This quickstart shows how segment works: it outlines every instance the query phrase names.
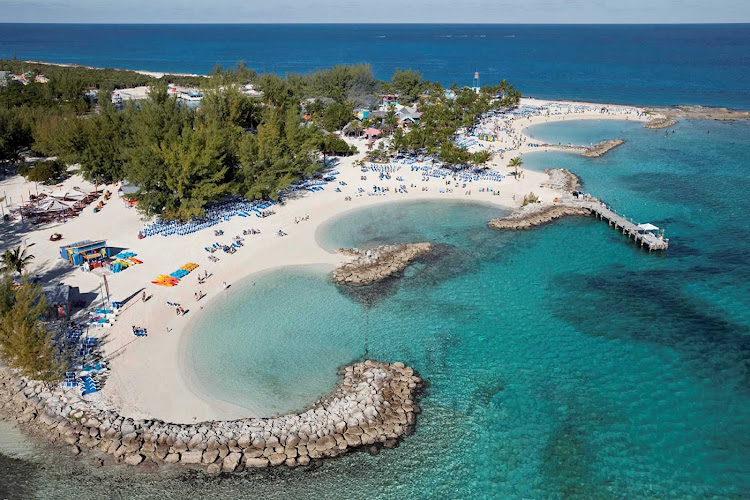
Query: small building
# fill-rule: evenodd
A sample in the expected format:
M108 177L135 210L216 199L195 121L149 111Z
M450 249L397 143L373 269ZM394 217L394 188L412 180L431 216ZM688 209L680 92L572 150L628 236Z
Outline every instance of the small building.
M43 84L47 84L49 81L49 79L43 75L39 74L34 77L34 81L37 83Z
M369 140L375 140L380 137L382 133L379 129L373 128L372 127L366 130L365 130L363 135Z
M385 107L392 105L398 106L400 104L399 101L399 95L397 94L386 94L382 96L382 106Z
M416 106L412 107L403 106L400 110L396 112L396 117L400 126L407 127L414 124L419 123L422 113L417 110Z
M256 90L253 85L254 84L248 83L242 87L241 92L245 95L249 97L257 98L261 98L263 95L262 91Z
M131 207L135 206L139 203L135 198L135 194L139 191L139 187L131 184L125 180L119 190L120 195L124 202L127 207Z
M83 265L85 261L99 260L108 257L111 249L106 246L106 240L86 240L66 245L60 247L60 257L66 260L77 266Z
M372 112L368 109L360 108L354 110L354 114L356 118L360 121L364 121L370 114Z
M6 86L12 77L14 75L8 71L0 71L0 87L2 86Z

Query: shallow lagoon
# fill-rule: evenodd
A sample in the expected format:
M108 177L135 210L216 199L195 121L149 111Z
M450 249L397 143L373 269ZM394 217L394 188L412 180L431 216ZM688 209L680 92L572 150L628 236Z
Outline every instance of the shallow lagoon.
M217 397L243 398L248 406L259 393L270 412L303 407L335 384L335 368L367 353L376 359L409 363L430 381L416 433L404 440L400 448L374 457L360 452L326 463L318 470L274 470L222 478L182 472L136 473L124 468L89 472L71 479L78 468L65 462L37 465L8 461L0 463L2 477L27 486L40 498L76 492L78 498L100 498L114 487L131 497L198 497L254 493L271 498L317 495L328 498L359 497L490 497L563 498L746 496L750 491L746 464L750 462L750 388L747 365L750 352L750 228L745 218L750 209L745 158L750 157L750 126L742 123L681 122L672 134L605 122L564 129L569 142L593 141L603 133L595 127L621 127L607 132L630 141L597 160L564 153L535 153L524 157L528 168L566 167L580 174L587 189L633 217L665 227L672 246L666 255L649 255L594 219L567 219L533 231L498 234L484 224L498 209L481 205L407 203L346 213L321 230L317 238L325 248L427 239L441 244L435 259L407 270L407 276L366 302L329 284L324 269L292 268L266 273L238 285L222 319L222 304L207 306L204 317L226 322L224 330L205 325L206 336L188 339L211 356L198 370L213 378L209 387ZM558 124L540 126L532 132L540 138L561 133ZM248 310L252 315L238 320L233 313Z

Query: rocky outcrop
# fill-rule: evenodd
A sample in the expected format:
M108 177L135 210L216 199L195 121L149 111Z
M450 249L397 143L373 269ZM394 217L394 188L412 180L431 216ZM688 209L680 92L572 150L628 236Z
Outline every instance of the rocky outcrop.
M369 285L393 275L401 271L417 258L430 252L433 247L431 243L419 243L392 245L386 245L369 250L349 249L340 249L339 252L355 258L333 271L332 276L333 281L338 284L357 286L364 286Z
M276 417L180 424L157 420L128 418L111 409L103 399L87 400L81 397L76 389L61 389L17 376L8 369L0 368L0 411L14 419L32 433L41 433L51 441L65 446L75 454L90 453L99 464L102 456L108 461L132 465L168 463L204 468L211 473L232 472L251 467L258 468L285 465L291 467L308 465L312 460L336 456L359 447L393 447L396 440L411 433L420 409L416 403L417 392L422 382L412 369L401 363L388 364L368 360L342 368L342 380L332 395L316 403L307 412Z
M658 129L670 127L674 126L678 122L674 118L668 117L662 117L660 118L656 118L649 121L644 125L644 128L649 129Z
M517 230L528 229L545 224L559 218L567 216L587 216L591 214L590 210L586 208L561 204L528 205L515 212L507 217L493 219L487 223L490 228L498 230Z
M548 169L544 172L550 177L548 181L542 184L543 187L547 187L551 189L565 193L571 193L576 190L581 186L579 177L573 173L566 169Z
M703 119L724 120L750 119L750 111L736 110L723 107L713 107L697 105L679 105L672 107L656 107L648 108L646 110L659 116L657 117L676 118Z
M581 156L586 157L600 157L605 154L609 151L625 143L625 140L621 139L611 140L603 141L585 149L581 154Z

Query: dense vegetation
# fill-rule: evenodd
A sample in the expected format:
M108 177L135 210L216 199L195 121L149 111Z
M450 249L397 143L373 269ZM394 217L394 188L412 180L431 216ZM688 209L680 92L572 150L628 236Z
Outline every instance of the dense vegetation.
M23 273L33 257L20 248L5 251L0 257L0 358L5 365L18 370L23 375L46 382L59 381L67 368L67 353L59 349L55 341L57 332L48 328L47 324L40 319L47 315L49 308L41 287L24 279L20 283L14 283L11 277L14 273Z
M130 71L59 66L0 60L0 70L43 72L50 83L9 83L0 88L0 166L17 163L25 150L39 156L55 156L67 164L79 164L82 176L99 183L126 179L138 187L139 208L148 214L183 220L200 215L208 204L232 194L252 198L276 198L282 188L321 169L317 155L352 154L353 148L332 133L350 124L355 133L374 125L392 134L391 151L428 151L450 166L483 165L490 157L488 152L471 153L455 145L452 139L460 127L473 128L482 115L496 106L515 106L521 94L504 81L498 87L485 87L480 94L454 86L456 96L448 99L441 85L429 82L417 71L397 70L389 83L376 80L369 65L339 66L306 74L260 75L240 63L233 68L216 67L208 77L166 77L158 79ZM402 104L414 104L423 113L419 124L405 130L400 128L393 108L380 118L370 117L362 123L353 120L355 107L376 108L381 92L398 92ZM201 84L204 95L200 109L185 107L166 93L168 82ZM149 84L149 99L116 110L109 100L112 89ZM24 172L30 178L55 180L60 174L57 164L44 164ZM251 83L262 97L250 97L240 90L245 83ZM98 91L98 104L94 102L92 90Z

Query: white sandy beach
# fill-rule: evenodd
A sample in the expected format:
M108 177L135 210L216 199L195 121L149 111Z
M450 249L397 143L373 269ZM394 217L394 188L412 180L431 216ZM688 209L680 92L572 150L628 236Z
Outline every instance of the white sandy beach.
M439 179L423 180L420 172L412 172L407 164L389 180L379 181L375 172L363 173L353 162L362 157L366 148L363 141L358 141L360 156L340 159L338 180L326 186L325 190L306 194L274 207L276 214L267 218L234 218L217 226L185 236L154 236L139 240L137 236L144 224L136 210L127 208L115 193L101 212L94 214L92 204L77 218L41 228L26 227L27 233L4 236L0 251L26 240L35 259L30 274L41 274L46 283L62 282L80 289L81 293L99 294L102 270L85 273L59 258L60 245L88 239L106 239L109 246L133 251L143 263L116 274L107 274L112 299L121 301L133 296L112 328L97 330L97 335L106 334L106 351L110 358L110 370L103 391L86 397L103 398L119 408L123 414L181 422L260 416L226 402L213 400L191 388L182 373L181 358L183 335L204 309L233 291L223 290L222 282L233 283L252 274L281 266L315 264L333 268L344 260L341 255L327 252L317 245L315 231L325 221L346 211L401 200L447 199L486 202L507 208L519 207L522 197L532 191L543 201L550 202L561 194L557 190L541 186L550 179L544 173L525 170L521 179L515 179L506 165L513 156L542 149L529 146L533 141L521 132L532 125L562 120L596 119L647 120L629 107L609 106L610 113L596 111L604 105L592 104L585 111L535 116L516 120L509 124L498 142L481 144L492 149L517 144L517 148L494 158L491 167L507 176L501 183L476 181L464 188L446 185ZM245 246L233 255L218 252L219 262L211 263L204 248L216 241L229 243L232 237L251 227L261 229L261 235L245 236ZM0 182L0 197L5 193L15 205L37 189L35 185L16 177ZM159 274L168 274L188 262L196 262L200 267L175 287L162 287L151 283ZM391 190L380 196L356 196L359 187L371 193L374 184ZM166 301L181 303L190 313L178 317L174 309L165 305ZM522 104L533 106L546 105L556 109L557 103L524 99ZM65 186L93 187L75 176L65 182ZM131 331L132 325L148 328L148 337L135 337ZM198 285L196 275L207 271L211 276L204 285ZM49 242L52 232L63 233L62 242ZM143 304L139 298L143 289L153 298ZM208 295L197 304L193 295L200 290ZM408 186L408 194L396 193L400 185ZM295 224L295 217L307 216L309 220ZM501 193L479 192L480 188L491 188ZM224 236L214 236L214 229L224 230ZM453 192L439 193L445 187L453 187ZM283 237L275 236L277 229L288 234ZM117 186L107 186L114 194Z

